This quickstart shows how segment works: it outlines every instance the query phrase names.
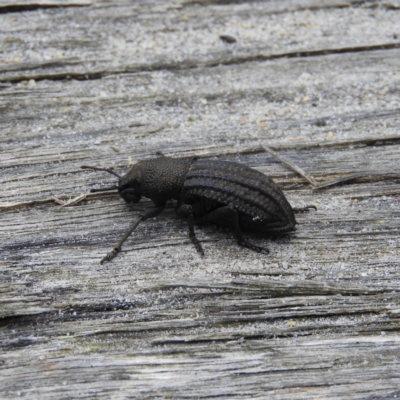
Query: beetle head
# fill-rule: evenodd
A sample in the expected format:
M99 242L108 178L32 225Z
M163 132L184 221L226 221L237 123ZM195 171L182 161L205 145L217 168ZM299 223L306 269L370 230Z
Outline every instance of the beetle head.
M139 164L134 165L131 169L127 174L122 176L117 173L111 169L102 168L87 166L82 166L81 169L91 169L101 171L105 171L113 175L118 177L118 186L114 186L110 187L95 189L91 189L91 192L109 191L117 189L121 197L128 203L136 203L140 201L142 195L141 192L141 181L142 175L140 162Z
M135 203L139 202L142 196L141 185L142 174L140 162L139 164L134 165L130 171L125 175L119 178L118 192L123 199L128 203Z

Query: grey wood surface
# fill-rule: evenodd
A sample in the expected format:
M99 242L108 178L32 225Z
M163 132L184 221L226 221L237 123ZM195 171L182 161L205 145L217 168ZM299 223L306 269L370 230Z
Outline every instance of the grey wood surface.
M400 130L400 3L396 1L184 1L4 0L0 2L0 269L0 399L184 398L383 399L400 397ZM175 215L173 202L159 217L141 224L114 261L102 265L98 263L127 228L136 214L152 205L147 199L136 205L127 205L114 193L89 193L90 189L116 184L113 175L80 169L81 164L112 167L124 172L136 161L154 156L158 150L175 157L191 155L242 162L271 176L281 186L293 206L316 205L318 210L297 215L298 229L290 235L273 238L252 235L249 240L270 248L269 256L238 247L231 233L207 226L195 230L207 254L200 258L188 238L186 223ZM349 176L349 180L318 190L262 148L268 146L303 169L320 184ZM237 42L227 44L220 35L232 36Z

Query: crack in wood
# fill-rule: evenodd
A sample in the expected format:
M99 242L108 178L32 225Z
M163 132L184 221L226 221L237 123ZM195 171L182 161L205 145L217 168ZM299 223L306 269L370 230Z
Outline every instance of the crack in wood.
M244 56L237 56L220 60L207 62L201 61L185 61L178 63L173 62L169 63L155 63L150 66L142 65L133 67L125 66L122 68L108 68L100 70L88 72L75 72L71 71L58 73L40 74L23 74L15 76L10 76L0 77L0 82L9 82L17 84L23 81L36 80L34 81L50 80L54 81L75 79L76 80L97 80L107 76L147 72L158 71L181 71L199 68L213 68L222 65L234 65L243 64L251 62L261 62L285 58L306 58L332 55L337 54L355 53L387 50L400 48L400 43L384 43L376 45L356 46L308 51L299 51L275 54ZM40 66L32 66L31 69L36 69L42 67ZM21 70L16 65L13 70ZM56 62L62 64L61 60ZM4 71L0 70L0 73Z

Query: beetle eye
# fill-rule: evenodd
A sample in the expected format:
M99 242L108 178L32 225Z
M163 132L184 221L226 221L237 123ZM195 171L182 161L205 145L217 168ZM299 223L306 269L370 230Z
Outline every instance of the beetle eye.
M120 196L128 203L136 203L140 201L141 197L141 196L137 194L134 188L120 188L119 191Z

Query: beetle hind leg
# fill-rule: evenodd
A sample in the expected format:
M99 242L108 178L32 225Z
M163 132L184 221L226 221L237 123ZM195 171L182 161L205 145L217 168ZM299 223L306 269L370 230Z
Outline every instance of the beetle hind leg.
M230 205L223 206L217 209L202 217L195 220L195 224L202 224L207 222L211 223L215 223L219 225L226 226L233 228L234 235L239 245L246 247L254 251L259 252L269 253L268 249L264 247L256 245L244 239L242 231L240 227L239 216L238 212L232 204L228 204Z
M233 226L234 234L237 240L237 243L242 246L246 247L252 250L260 253L263 252L267 254L270 253L268 249L264 247L256 245L244 239L240 226L239 221L239 215L237 211L232 207L231 206L227 206L232 212L233 222Z
M304 207L293 207L293 211L294 213L307 212L311 209L317 210L317 207L314 205L308 205Z

